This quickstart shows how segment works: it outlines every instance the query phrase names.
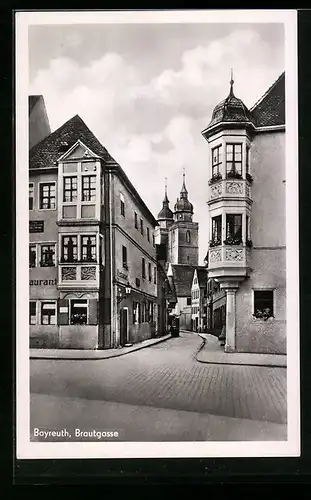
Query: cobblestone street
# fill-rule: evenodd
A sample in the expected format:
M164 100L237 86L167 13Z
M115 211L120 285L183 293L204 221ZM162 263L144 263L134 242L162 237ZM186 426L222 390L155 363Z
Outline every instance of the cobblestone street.
M44 395L46 404L48 396L60 402L63 398L73 398L78 406L79 399L92 404L103 402L146 408L191 412L204 416L204 414L280 424L286 424L286 368L275 367L201 364L194 359L203 340L195 334L182 333L180 338L173 338L156 345L118 358L103 360L72 361L64 360L31 360L31 392L37 408L31 412L35 421L31 425L38 425L39 411L38 402ZM157 419L161 419L161 412L157 411Z

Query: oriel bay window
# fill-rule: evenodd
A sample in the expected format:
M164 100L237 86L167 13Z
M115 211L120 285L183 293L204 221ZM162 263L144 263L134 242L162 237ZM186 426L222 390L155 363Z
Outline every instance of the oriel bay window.
M230 245L237 245L242 244L242 214L226 214L226 239L224 243Z
M56 207L56 189L55 182L50 182L48 183L40 183L39 192L39 199L40 197L39 205L40 209L55 209Z
M234 178L242 178L242 144L226 144L226 170L227 178L233 177Z
M77 262L78 258L77 236L62 236L62 262Z
M96 199L96 176L94 175L83 175L82 178L82 201L95 201Z
M219 216L213 217L212 220L212 239L210 242L210 247L221 245L221 241L222 223L222 217L220 214Z
M64 190L63 199L64 202L72 202L77 200L77 176L71 176L69 177L65 176L63 180L63 186Z
M81 253L82 261L85 262L96 262L96 236L81 236Z
M40 266L43 267L51 267L55 266L55 244L51 244L53 245L41 245L41 255Z
M56 325L56 303L54 302L41 302L41 324L44 325Z

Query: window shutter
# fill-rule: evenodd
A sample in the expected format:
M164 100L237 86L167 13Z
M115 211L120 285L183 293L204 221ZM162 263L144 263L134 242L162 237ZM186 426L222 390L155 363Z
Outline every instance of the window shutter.
M98 300L96 299L89 299L89 322L87 322L91 325L97 325L98 323Z
M68 325L69 323L69 300L67 299L59 299L58 302L58 324L61 325Z

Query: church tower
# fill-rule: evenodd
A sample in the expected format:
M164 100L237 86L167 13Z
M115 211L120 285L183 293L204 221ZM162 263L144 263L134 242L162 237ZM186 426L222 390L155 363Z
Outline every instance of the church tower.
M168 235L170 226L174 223L173 213L169 207L169 200L167 194L167 184L165 181L165 193L164 198L162 204L162 208L157 217L158 225L155 230L155 241L157 245L164 245L168 249ZM167 256L167 250L166 253Z
M172 264L181 264L197 266L198 264L198 223L193 222L193 206L188 199L188 193L185 182L185 174L184 172L182 188L180 192L180 198L178 198L174 208L173 223L170 224L168 234L168 261Z

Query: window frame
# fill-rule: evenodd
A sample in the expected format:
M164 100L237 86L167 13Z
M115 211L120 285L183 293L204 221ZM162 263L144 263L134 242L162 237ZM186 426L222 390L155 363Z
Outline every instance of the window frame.
M56 243L40 243L40 267L55 267L56 265ZM50 265L43 265L43 261L44 262L42 258L43 254L43 248L45 247L53 247L54 249L54 253L52 258L52 262L54 262Z
M239 143L230 142L226 143L226 178L230 178L230 176L228 176L228 173L232 173L234 175L238 174L238 175L242 177L242 173L243 151L243 143ZM228 159L228 155L230 154L228 151L228 146L232 146L232 159L230 162ZM236 155L240 155L240 160L236 160ZM237 147L240 147L240 152L236 152ZM228 168L228 164L231 164L231 168L229 170ZM238 170L237 166L238 164L239 168Z
M158 267L154 266L154 277L153 282L155 286L157 283L157 268Z
M222 144L215 146L211 151L212 154L211 169L212 178L217 175L222 174L221 170L222 162ZM214 154L217 150L217 160L218 160L215 164L214 161Z
M152 281L152 269L151 264L152 263L148 262L148 279L151 284Z
M87 234L84 233L80 234L80 240L79 238L80 247L78 247L77 254L79 260L84 263L98 263L97 254L97 238L96 234ZM91 249L95 249L95 253L94 260L84 260L83 253L83 249L88 247L86 246L88 245L83 244L83 239L85 239L86 238L93 238L95 239L95 243L91 245ZM80 260L79 257L79 251L80 253Z
M78 175L69 175L65 174L67 175L63 175L63 190L62 203L67 205L68 204L72 204L76 205L78 202L79 193L78 186ZM70 187L69 189L67 188L66 190L66 181L70 179ZM70 194L70 199L65 199L66 193L67 192L71 193ZM74 190L73 188L73 182L74 178L76 182L76 186ZM73 196L74 191L76 193L76 197L74 199Z
M139 230L138 223L138 216L137 212L134 211L134 225L137 230Z
M96 204L97 200L97 175L95 174L91 174L87 173L87 174L81 171L81 204L88 204L88 203L93 205ZM85 178L89 180L89 184L88 187L84 187ZM85 199L84 197L84 193L86 190L89 194L89 199ZM95 179L94 180L94 186L92 186L91 182L91 178ZM95 198L91 200L92 193L94 193ZM82 165L81 163L81 167L82 169ZM79 194L78 192L78 196L79 198Z
M38 313L37 300L34 300L30 299L29 302L29 326L33 326L38 324ZM33 315L31 315L31 311L30 304L34 304L35 306L35 314ZM31 321L31 317L33 317L35 318L35 322L33 324Z
M45 211L50 210L48 211L53 211L57 210L57 196L56 181L41 181L39 182L38 183L38 210L41 211ZM54 197L51 197L55 199L55 204L54 208L41 208L41 191L44 185L54 185L55 193Z
M214 243L221 244L222 238L222 214L212 217L211 220L212 224L211 225L211 242Z
M29 269L32 269L37 267L38 259L37 244L35 243L29 243ZM34 248L35 258L35 263L32 267L30 264L30 250L32 246Z
M144 257L142 257L141 265L142 269L142 279L146 279L146 262Z
M243 214L241 213L226 213L225 215L226 227L226 241L231 241L229 240L235 241L240 240L241 244L242 243L243 237ZM230 225L230 221L231 217L234 222L233 221L233 225L230 230L232 230L232 234L231 235L229 231ZM240 225L236 225L235 220L238 216L239 217L241 222L240 221ZM237 234L240 230L240 234L238 237ZM233 230L232 229L233 226Z
M127 270L128 270L128 266L127 251L127 247L124 245L122 245L122 267Z
M57 326L58 322L57 311L57 301L55 300L51 300L47 299L45 300L40 300L40 325L43 326L47 326L45 325L52 326ZM55 310L55 323L51 323L49 318L49 322L47 323L43 323L43 318L42 320L43 315L42 312L44 303L45 304L53 304L55 307L54 312Z
M34 197L35 191L34 182L29 182L29 200L28 207L29 211L33 211L34 210L35 200L34 201L35 195ZM30 200L32 200L32 208L30 208ZM30 191L32 188L32 196L30 196Z
M150 242L150 228L147 226L146 230L147 234L147 241Z
M78 263L79 261L79 234L62 234L61 237L61 262L69 264L70 263ZM65 260L64 253L64 240L65 238L69 238L76 239L76 246L75 244L77 250L76 251L76 259L70 260Z
M69 317L68 319L69 325L74 325L72 326L79 325L89 325L89 299L76 298L72 298L70 299L69 300ZM86 304L86 322L84 323L73 323L72 320L72 311L73 305L71 305L75 302L85 302Z
M275 288L270 288L267 287L263 288L253 288L252 291L252 296L253 294L252 301L252 315L257 318L265 320L269 318L274 318L275 316ZM261 292L265 293L266 292L270 292L272 295L272 312L273 313L268 316L264 315L263 311L261 311L262 316L257 316L257 312L255 306L256 297L256 293L261 293ZM257 308L258 312L259 311L261 310ZM264 308L267 309L269 308Z
M143 236L144 234L144 226L143 219L140 219L140 232Z
M125 201L124 196L121 192L120 195L120 212L123 217L125 217Z

